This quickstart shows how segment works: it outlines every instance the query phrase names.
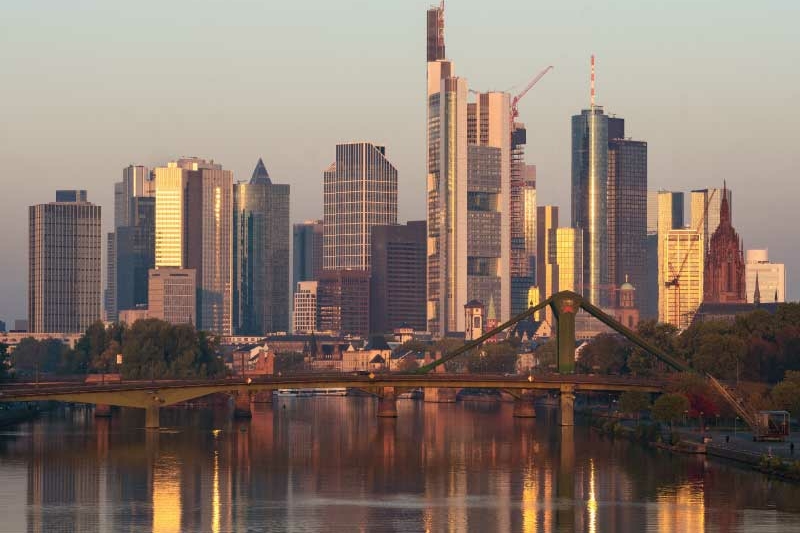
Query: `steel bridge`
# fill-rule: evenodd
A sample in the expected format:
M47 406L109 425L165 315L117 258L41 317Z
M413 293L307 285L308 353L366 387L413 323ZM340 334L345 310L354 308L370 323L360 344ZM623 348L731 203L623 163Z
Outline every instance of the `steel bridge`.
M236 414L249 417L251 397L258 392L297 388L345 388L360 389L379 399L378 416L396 417L396 397L406 391L419 388L434 389L491 388L506 391L516 399L515 416L535 416L532 401L536 391L554 391L560 394L560 419L562 425L573 426L574 396L576 392L601 391L640 391L654 393L663 392L664 380L647 380L616 376L592 376L575 374L575 316L581 308L674 370L686 372L691 370L686 362L661 350L590 303L578 293L562 290L479 337L410 373L372 373L368 375L340 373L256 377L244 380L164 381L135 381L105 384L20 384L0 389L0 401L30 401L49 400L98 404L107 410L109 405L143 408L146 412L146 428L159 427L159 408L216 393L230 393L236 398ZM445 363L470 351L500 333L529 318L547 306L551 306L556 322L557 374L541 376L442 373ZM712 385L723 386L711 378ZM742 405L734 405L737 410L744 409Z

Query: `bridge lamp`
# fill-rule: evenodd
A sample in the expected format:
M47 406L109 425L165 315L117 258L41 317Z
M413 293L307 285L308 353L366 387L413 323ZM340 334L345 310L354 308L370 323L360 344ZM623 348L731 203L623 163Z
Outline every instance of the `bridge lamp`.
M374 373L370 372L368 376L371 380L375 378L375 377Z
M528 377L529 378L527 378L529 382L533 382L533 377L530 373Z
M252 378L248 377L246 381L246 382L249 386L252 382Z

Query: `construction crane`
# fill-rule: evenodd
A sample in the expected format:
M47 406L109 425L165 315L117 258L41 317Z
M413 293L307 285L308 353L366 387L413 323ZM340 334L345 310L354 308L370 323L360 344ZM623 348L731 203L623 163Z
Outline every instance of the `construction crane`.
M537 74L520 93L513 97L511 104L510 117L510 127L513 129L514 120L519 116L518 107L517 108L519 102L536 84L547 73L554 68L552 65L547 67Z
M691 240L690 245L677 271L672 267L672 263L667 263L672 276L663 283L666 289L675 287L673 304L676 316L678 316L680 308L680 279L684 271L689 258L692 253L696 243L702 239ZM703 214L698 223L695 232L699 235L706 221L710 205L713 198L716 193L717 189L713 189L710 195L705 202Z

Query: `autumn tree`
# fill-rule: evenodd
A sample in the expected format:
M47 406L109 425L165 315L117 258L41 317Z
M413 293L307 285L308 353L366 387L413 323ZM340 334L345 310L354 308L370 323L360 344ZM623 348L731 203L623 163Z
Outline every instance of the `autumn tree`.
M689 402L684 395L677 393L668 393L660 396L653 404L652 413L654 419L661 422L668 423L672 429L674 421L679 420L689 408Z

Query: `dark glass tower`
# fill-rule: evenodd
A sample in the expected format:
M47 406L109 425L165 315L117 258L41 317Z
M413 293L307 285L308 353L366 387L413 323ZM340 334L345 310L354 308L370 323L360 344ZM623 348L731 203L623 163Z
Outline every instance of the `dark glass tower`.
M318 280L322 271L323 255L323 220L313 220L294 224L293 229L293 284L295 288L298 282Z
M117 306L119 310L133 309L140 305L146 305L148 301L148 273L155 265L155 197L136 196L130 199L129 219L130 225L116 228L116 276Z
M260 158L249 183L238 183L234 185L233 213L234 231L233 260L233 328L236 333L246 335L262 335L272 332L289 331L289 185L273 184Z
M594 106L572 117L572 181L571 204L572 226L582 231L584 242L584 286L575 288L596 305L608 305L608 295L603 291L608 282L607 191L609 120L601 106Z
M646 273L647 201L647 142L616 138L609 141L608 151L607 212L608 255L608 275L609 283L617 287L628 281L637 289L636 307L640 309L647 308ZM611 305L617 306L618 302L612 300Z

